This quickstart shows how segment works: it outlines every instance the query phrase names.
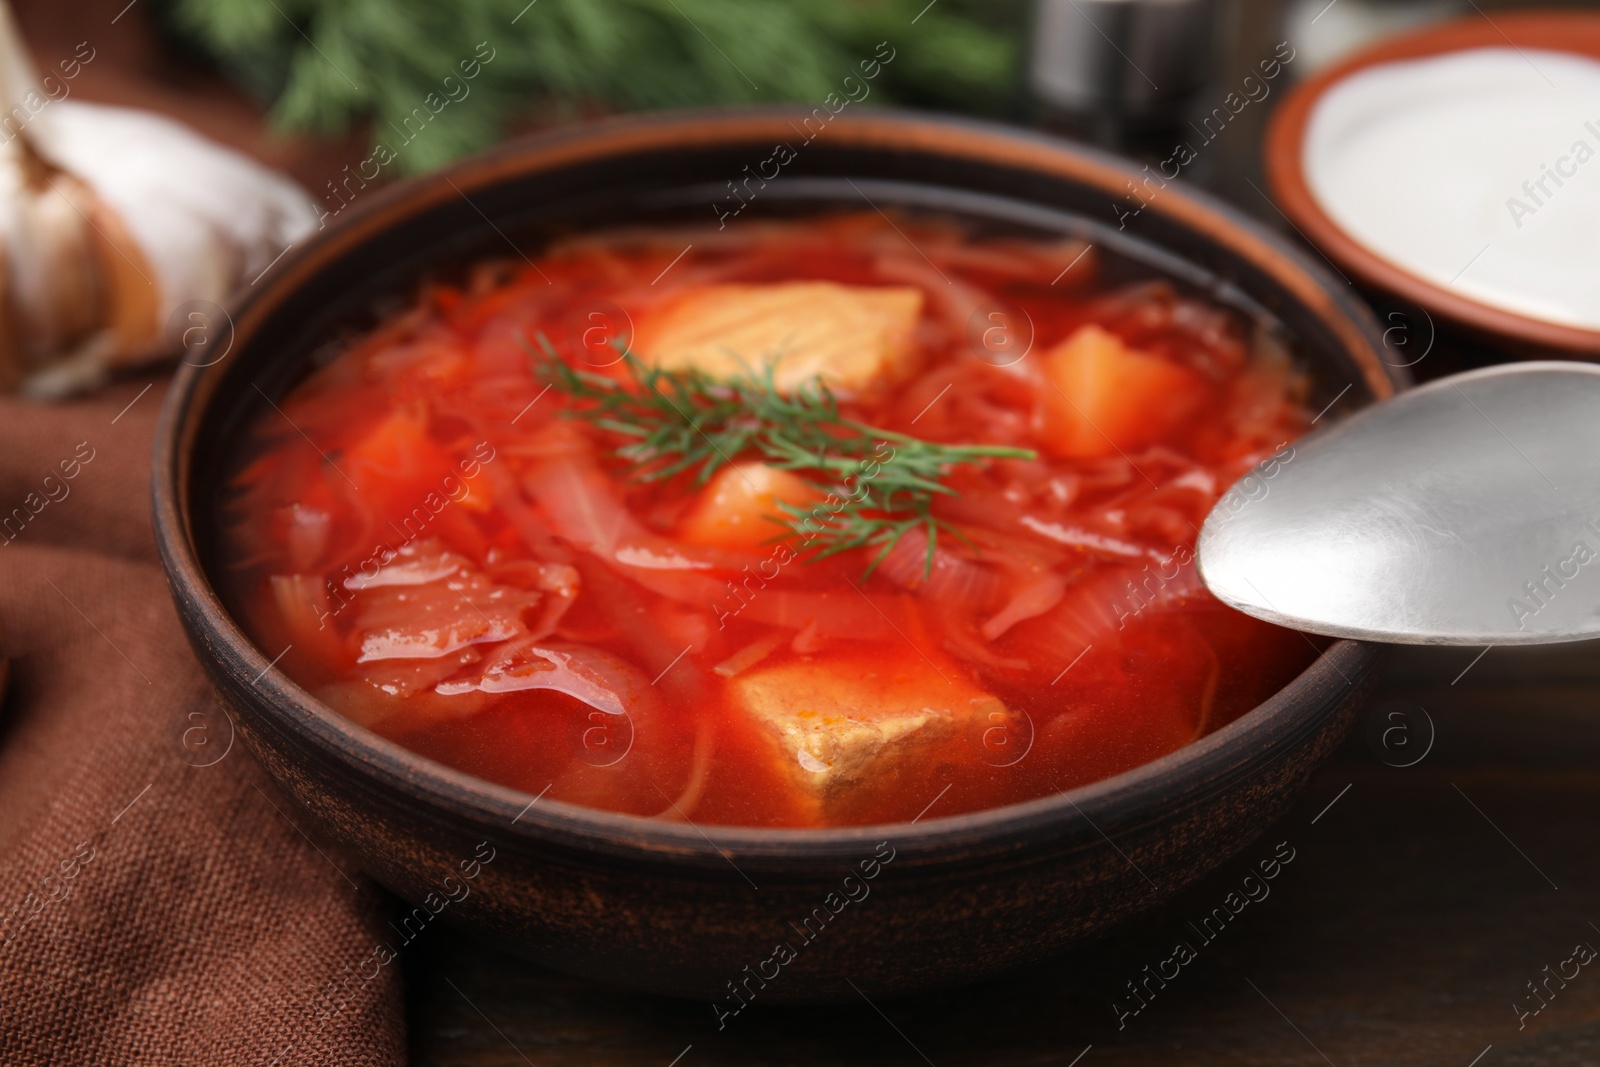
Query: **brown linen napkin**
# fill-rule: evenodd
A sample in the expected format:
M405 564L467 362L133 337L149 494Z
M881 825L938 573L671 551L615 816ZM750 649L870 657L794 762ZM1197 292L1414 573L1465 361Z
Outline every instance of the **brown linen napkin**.
M0 709L0 1064L170 1065L177 1064L399 1064L405 1061L400 976L393 965L371 977L363 963L386 933L382 895L296 828L302 822L243 749L190 653L171 605L149 530L149 455L164 381L150 388L117 387L88 402L46 408L0 397L0 652L11 658L9 690Z

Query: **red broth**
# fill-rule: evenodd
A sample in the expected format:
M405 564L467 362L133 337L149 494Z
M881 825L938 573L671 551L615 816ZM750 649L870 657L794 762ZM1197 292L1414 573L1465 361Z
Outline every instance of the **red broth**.
M1239 313L1127 272L1081 244L976 236L950 224L847 216L716 231L624 231L557 243L535 262L482 263L457 283L424 285L409 305L336 345L332 357L249 428L247 451L222 504L232 603L266 656L347 717L429 758L529 793L609 810L699 823L799 827L865 824L971 811L1042 796L1121 772L1176 750L1237 717L1287 683L1317 654L1309 639L1225 609L1199 583L1192 554L1198 526L1225 488L1305 430L1304 384L1281 345ZM600 424L545 363L553 357L639 396L630 356L671 349L705 361L751 329L806 334L839 396L840 416L886 431L875 461L827 498L815 471L773 475L742 453L701 485L695 470L648 480L651 465L617 455L634 437ZM903 460L907 444L894 433L940 443L1028 448L1036 456L960 463L941 470L933 553L923 526L903 535L868 574L877 546L826 556L767 518L785 498L829 524L850 492Z

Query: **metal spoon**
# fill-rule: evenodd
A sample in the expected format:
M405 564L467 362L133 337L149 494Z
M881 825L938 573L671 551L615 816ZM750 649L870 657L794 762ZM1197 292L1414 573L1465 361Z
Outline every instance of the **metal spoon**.
M1492 645L1554 643L1600 636L1600 367L1580 363L1532 362L1484 369L1445 378L1386 400L1281 451L1231 488L1206 519L1198 544L1200 575L1216 597L1248 614L1307 632L1403 644Z

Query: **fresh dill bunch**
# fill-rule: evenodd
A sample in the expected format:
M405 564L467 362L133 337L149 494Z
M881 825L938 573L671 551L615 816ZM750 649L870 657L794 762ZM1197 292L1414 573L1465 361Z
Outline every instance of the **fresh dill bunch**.
M931 513L936 497L955 493L940 480L952 466L1004 458L1030 460L1037 457L1031 450L1002 446L944 444L877 427L844 416L833 393L819 378L787 395L776 389L771 366L736 378L718 379L694 370L664 370L625 353L621 358L637 388L626 388L614 378L568 365L541 334L539 352L522 339L539 378L580 404L564 413L627 439L615 453L635 466L635 478L653 482L687 474L699 485L740 456L754 454L770 466L800 474L818 493L822 502L808 507L778 502L783 514L772 518L783 529L773 540L797 539L812 561L857 548L877 549L862 578L868 577L904 536L919 528L926 533L926 572L931 573L939 533L961 536L956 528Z
M271 0L157 0L167 31L214 57L222 68L267 102L280 128L336 134L364 128L397 151L397 169L417 173L491 144L526 121L572 119L588 112L787 101L817 107L885 40L897 53L872 84L870 101L990 114L1005 113L1018 97L1017 69L1028 7L1018 0L801 0ZM439 115L414 141L396 132L423 107ZM460 63L478 57L479 75L463 80Z

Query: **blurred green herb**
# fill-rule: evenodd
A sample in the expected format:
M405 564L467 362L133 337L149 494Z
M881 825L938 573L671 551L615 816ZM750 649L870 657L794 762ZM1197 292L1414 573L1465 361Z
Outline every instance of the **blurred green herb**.
M398 150L397 167L420 172L497 140L521 120L574 116L583 109L622 110L783 100L817 106L872 54L880 40L896 49L864 103L900 103L992 114L1005 110L1013 95L1023 0L686 0L275 0L166 0L167 24L214 56L255 93L274 102L273 115L282 128L338 134L369 120L380 142L432 94L446 98L443 79L451 74L468 90L413 142ZM481 42L494 52L475 79L462 83L459 62L472 59Z

